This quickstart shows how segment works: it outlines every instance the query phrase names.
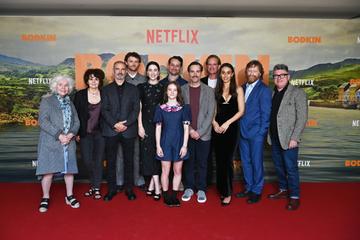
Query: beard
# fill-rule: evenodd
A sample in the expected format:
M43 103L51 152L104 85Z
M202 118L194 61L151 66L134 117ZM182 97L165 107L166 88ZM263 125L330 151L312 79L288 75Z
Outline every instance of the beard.
M116 77L117 80L124 80L125 76L126 75L121 74L117 74Z
M256 81L258 78L257 76L251 75L247 77L248 81L248 82L252 83Z

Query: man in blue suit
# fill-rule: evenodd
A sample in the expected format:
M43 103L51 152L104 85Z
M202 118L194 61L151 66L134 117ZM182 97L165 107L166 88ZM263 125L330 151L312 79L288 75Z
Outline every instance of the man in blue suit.
M240 153L245 183L245 190L235 195L236 197L247 198L247 203L252 204L260 201L264 183L263 154L264 142L267 135L269 126L272 100L271 99L271 91L262 81L262 79L264 72L262 64L256 60L251 60L246 66L247 83L243 85L243 87L245 94L245 114L239 119L240 127Z

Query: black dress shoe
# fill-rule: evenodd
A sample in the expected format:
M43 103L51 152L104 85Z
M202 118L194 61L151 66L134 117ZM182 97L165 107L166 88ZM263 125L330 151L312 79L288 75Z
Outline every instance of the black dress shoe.
M288 193L289 192L285 190L281 190L275 193L271 194L268 195L269 200L270 199L285 199L289 197Z
M107 193L104 197L104 201L111 201L113 198L117 193L116 191L111 191Z
M135 200L136 198L136 197L135 193L131 190L127 190L126 193L126 197L127 195L128 200Z
M261 194L258 194L252 193L249 197L247 201L248 204L253 204L259 202L261 199Z
M248 191L244 190L246 191L240 192L234 195L238 198L245 198L250 196L252 194L250 193L252 192Z
M296 199L290 198L289 202L286 208L286 209L291 211L296 210L299 208L300 204L300 199Z

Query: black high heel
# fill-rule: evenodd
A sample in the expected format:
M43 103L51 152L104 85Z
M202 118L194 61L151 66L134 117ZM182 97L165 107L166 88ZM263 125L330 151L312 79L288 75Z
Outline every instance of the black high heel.
M224 199L227 197L224 197L221 202L221 205L225 207L225 206L229 206L231 202L232 198L231 200L231 197L229 202L224 202Z
M93 198L96 200L98 200L102 198L102 196L99 188L94 188L93 191Z
M154 193L153 197L155 201L159 201L161 198L161 193L158 194Z
M95 189L91 188L86 192L84 194L85 197L89 197L93 196L94 192L94 190Z
M147 189L146 191L146 195L149 196L153 196L155 194L155 190L151 190Z

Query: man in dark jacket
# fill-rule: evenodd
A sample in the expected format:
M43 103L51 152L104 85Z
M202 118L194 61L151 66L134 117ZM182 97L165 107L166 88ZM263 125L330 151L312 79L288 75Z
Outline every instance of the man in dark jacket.
M108 174L108 192L104 198L105 201L110 201L116 194L116 159L118 143L120 142L122 146L124 159L124 183L126 191L125 192L129 200L135 200L136 196L133 191L134 179L134 164L133 160L134 156L134 142L137 135L137 119L140 107L139 98L137 87L125 81L127 67L123 61L116 61L113 68L114 74L114 81L103 88L102 95L102 111L103 125L102 132L106 142L106 158L108 162L107 166Z

